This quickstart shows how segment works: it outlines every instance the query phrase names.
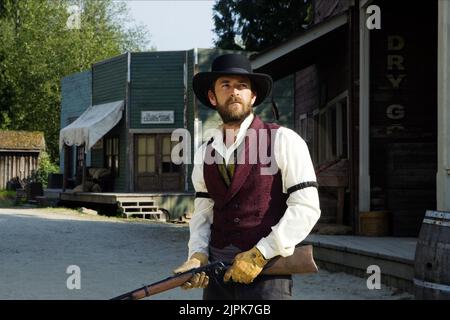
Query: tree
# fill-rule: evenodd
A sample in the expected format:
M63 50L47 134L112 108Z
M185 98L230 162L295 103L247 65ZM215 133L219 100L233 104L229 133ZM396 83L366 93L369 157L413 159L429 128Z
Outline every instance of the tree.
M242 50L243 48L236 44L236 23L235 16L232 11L235 6L230 5L230 1L217 1L213 7L213 10L215 13L213 17L215 26L215 32L219 38L215 41L215 45L220 48L226 49L237 50Z
M217 0L213 8L216 36L215 45L223 49L240 49L250 51L260 51L264 49L277 44L287 39L293 34L305 28L312 23L313 17L313 0L280 0L276 1L268 0Z
M92 63L129 51L146 50L149 42L145 27L139 26L124 27L129 19L126 3L109 0L98 1L82 0L0 0L0 129L23 130L36 130L44 132L49 153L53 161L57 161L59 157L58 142L61 95L60 84L62 78L69 74L89 69ZM68 21L72 13L67 11L71 5L79 9L80 28L72 28Z

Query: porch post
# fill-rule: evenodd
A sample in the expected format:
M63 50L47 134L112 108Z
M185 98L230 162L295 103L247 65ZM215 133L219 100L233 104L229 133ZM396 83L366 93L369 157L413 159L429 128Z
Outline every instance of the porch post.
M63 175L63 190L61 191L65 192L67 187L67 181L69 162L69 156L68 147L64 142L63 147L64 164Z
M125 132L124 136L126 141L126 147L125 147L128 163L126 163L124 167L126 172L125 177L126 192L134 192L134 142L133 135L130 131L130 123L131 109L130 98L131 92L130 88L131 82L131 52L127 52L127 77L125 99L124 103L125 113Z
M83 160L82 177L82 188L83 192L87 192L85 183L86 181L86 144L84 144Z
M450 54L450 3L446 0L439 0L438 5L438 94L438 153L437 174L436 178L437 184L437 210L444 211L450 211L450 120Z
M360 89L359 96L360 102L359 125L359 208L358 212L370 211L370 176L369 172L370 128L370 123L369 119L370 111L370 32L366 26L366 21L367 17L366 12L368 2L363 2L360 8L360 70Z

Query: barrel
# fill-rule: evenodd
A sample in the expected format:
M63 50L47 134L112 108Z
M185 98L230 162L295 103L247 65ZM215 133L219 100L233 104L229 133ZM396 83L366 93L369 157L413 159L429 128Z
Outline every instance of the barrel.
M421 227L415 253L414 276L414 290L415 298L423 300L428 299L450 300L450 212L427 210Z

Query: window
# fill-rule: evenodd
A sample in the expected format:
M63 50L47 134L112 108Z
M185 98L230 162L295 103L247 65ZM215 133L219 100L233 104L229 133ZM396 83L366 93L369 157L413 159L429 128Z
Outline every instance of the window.
M167 133L152 133L150 134L138 134L134 135L134 167L134 180L135 190L140 192L169 191L180 191L184 189L184 169L182 165L177 165L172 162L171 155L174 146L180 142L171 140L171 135Z
M348 136L347 131L347 97L345 92L331 101L314 116L315 121L314 121L318 128L314 132L314 148L318 153L313 155L313 160L315 164L320 164L325 162L344 158L348 158L348 144L347 140ZM317 137L317 143L315 142Z
M85 151L84 145L82 145L76 147L76 170L79 174L84 166L84 149Z
M308 142L309 138L307 134L308 127L307 124L307 113L300 115L299 121L299 125L300 133L301 137L307 142Z
M105 167L110 169L113 174L113 175L118 176L119 174L119 139L120 138L116 137L105 138L105 144L104 148L105 152Z
M138 137L138 147L137 152L138 150L137 159L138 163L137 164L138 173L156 173L156 155L155 136L142 135Z
M85 150L84 145L80 145L82 146L75 146L75 182L76 184L80 184L82 182L82 178L84 166L84 152Z
M169 136L163 136L162 139L162 173L179 173L181 170L181 165L177 165L172 162L171 159L171 152L173 148L178 142L176 141L171 141L171 137Z
M313 112L313 122L314 124L313 128L313 132L312 151L313 149L312 156L312 160L314 164L318 164L319 158L319 127L320 129L319 122L319 113L318 109Z

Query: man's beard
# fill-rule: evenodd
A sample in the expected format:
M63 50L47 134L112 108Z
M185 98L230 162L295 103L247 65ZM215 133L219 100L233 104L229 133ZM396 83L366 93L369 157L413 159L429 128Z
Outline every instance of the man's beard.
M233 98L229 98L225 104L217 104L217 110L222 119L223 123L238 123L243 121L252 111L252 105L249 103L244 103L241 98L237 97ZM240 103L242 107L237 109L238 110L227 107L231 104L236 102Z

